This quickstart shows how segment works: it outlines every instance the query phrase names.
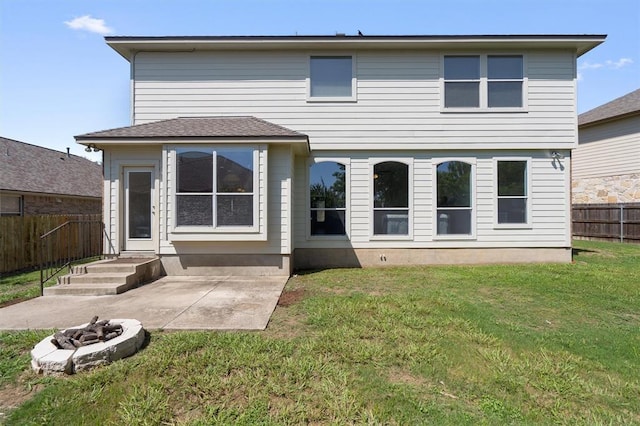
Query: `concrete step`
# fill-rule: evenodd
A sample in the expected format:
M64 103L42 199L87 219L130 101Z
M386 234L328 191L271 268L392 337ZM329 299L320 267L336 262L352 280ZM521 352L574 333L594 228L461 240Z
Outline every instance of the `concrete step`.
M119 294L156 279L161 275L162 269L159 258L119 258L99 261L84 265L80 265L72 268L72 273L58 278L58 285L45 288L44 295L98 295Z
M130 279L128 278L135 279L135 273L96 273L76 274L72 274L61 277L58 281L60 285L87 284L120 283L125 283Z
M137 287L126 283L116 284L111 283L109 284L83 284L61 285L50 287L44 289L44 296L67 295L92 296L113 295L123 293L135 287Z

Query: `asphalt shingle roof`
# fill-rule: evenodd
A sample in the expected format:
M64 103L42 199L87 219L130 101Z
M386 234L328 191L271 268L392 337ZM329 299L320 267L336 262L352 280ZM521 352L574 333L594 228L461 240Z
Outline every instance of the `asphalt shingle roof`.
M266 121L250 116L225 116L221 117L185 117L165 120L85 134L76 136L77 141L101 139L134 139L157 138L283 138L305 139L306 135Z
M87 159L62 152L9 139L0 137L0 190L4 190L90 197L102 198L102 166Z
M578 120L578 125L583 126L619 117L636 113L640 113L640 88L634 91L584 113L579 115Z

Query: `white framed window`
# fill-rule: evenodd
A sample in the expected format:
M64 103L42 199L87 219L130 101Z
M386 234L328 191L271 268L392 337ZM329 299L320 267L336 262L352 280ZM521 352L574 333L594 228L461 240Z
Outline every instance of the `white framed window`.
M412 165L411 160L389 159L378 159L371 167L372 201L372 236L377 239L406 239L412 237L412 220L411 216L412 198Z
M526 107L526 94L525 56L505 54L495 55L477 55L466 54L462 55L444 55L442 63L442 111L524 111Z
M468 159L441 159L435 163L436 199L435 221L437 238L473 238L475 234L475 161Z
M308 235L313 238L343 238L348 237L348 229L349 223L347 211L348 199L348 159L331 159L323 158L312 160L309 164L309 184L308 188L309 204L309 212Z
M258 150L254 147L198 146L200 147L179 147L174 150L175 166L175 218L174 223L176 230L185 230L255 231L258 226Z
M23 199L21 195L16 195L2 194L0 197L0 216L21 216L23 212Z
M334 56L322 55L315 55L309 57L309 75L307 87L307 100L313 102L350 102L356 100L355 58L350 55L338 55Z
M495 203L495 225L498 227L514 227L518 228L530 226L530 201L529 197L530 191L530 159L514 158L499 158L494 160L495 178L495 192L496 196Z

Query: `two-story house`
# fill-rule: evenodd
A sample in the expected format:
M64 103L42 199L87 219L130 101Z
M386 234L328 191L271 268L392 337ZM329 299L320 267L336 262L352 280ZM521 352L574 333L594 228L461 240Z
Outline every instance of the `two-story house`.
M220 272L288 275L293 268L413 264L498 262L569 262L571 258L570 177L571 150L577 146L576 59L604 41L604 35L397 36L339 36L107 37L105 42L131 63L131 126L77 136L77 142L104 150L104 218L108 239L105 250L109 255L141 250L159 255L168 274L196 274Z

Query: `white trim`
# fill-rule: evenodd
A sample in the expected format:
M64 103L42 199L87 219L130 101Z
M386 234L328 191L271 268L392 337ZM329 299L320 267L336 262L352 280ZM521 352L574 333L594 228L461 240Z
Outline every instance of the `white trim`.
M433 209L432 213L433 233L433 241L470 240L477 240L477 189L476 191L477 181L476 171L477 163L477 158L460 156L461 157L432 157L432 178L433 186L432 197ZM448 234L438 235L438 212L437 169L440 164L451 161L462 162L471 165L470 200L471 201L470 234ZM461 209L470 209L469 208L443 208L452 210Z
M308 214L305 222L306 240L309 241L327 240L342 241L349 241L351 238L350 221L351 203L351 187L350 180L351 170L350 172L351 160L349 157L329 157L315 156L307 159L306 163L305 180L305 210ZM342 164L345 168L345 235L311 235L310 212L311 212L310 185L310 170L311 166L323 162L333 162Z
M374 157L369 158L368 177L367 181L368 185L369 203L369 241L409 241L414 239L414 209L413 205L414 191L414 169L413 171L415 157ZM389 234L375 234L374 229L375 225L374 210L373 178L375 165L385 162L395 162L404 164L408 166L407 178L408 190L408 205L407 209L408 221L408 229L407 235ZM388 208L391 209L406 209L404 208Z
M464 52L448 52L440 55L440 74L439 78L440 100L440 113L528 113L528 59L526 53L518 52L503 52L483 53L463 51ZM479 99L479 107L445 107L445 100L444 58L448 56L478 56L480 60ZM506 81L522 81L522 107L488 107L488 84L491 80L488 79L488 56L522 56L523 65L523 79L505 80ZM466 80L455 80L462 82L468 81ZM475 82L479 80L467 80Z
M357 56L353 53L337 52L332 54L331 52L320 52L318 53L310 53L307 58L306 91L306 102L309 103L353 103L357 102ZM311 96L311 57L350 57L352 64L351 91L351 96L327 97Z
M492 175L493 183L493 229L533 229L531 218L532 212L532 197L531 193L532 185L531 160L533 159L529 156L524 157L508 156L497 156L493 158L492 166L493 165ZM526 206L526 222L522 223L512 223L504 224L498 223L498 198L498 163L503 161L522 162L526 162L525 190Z

